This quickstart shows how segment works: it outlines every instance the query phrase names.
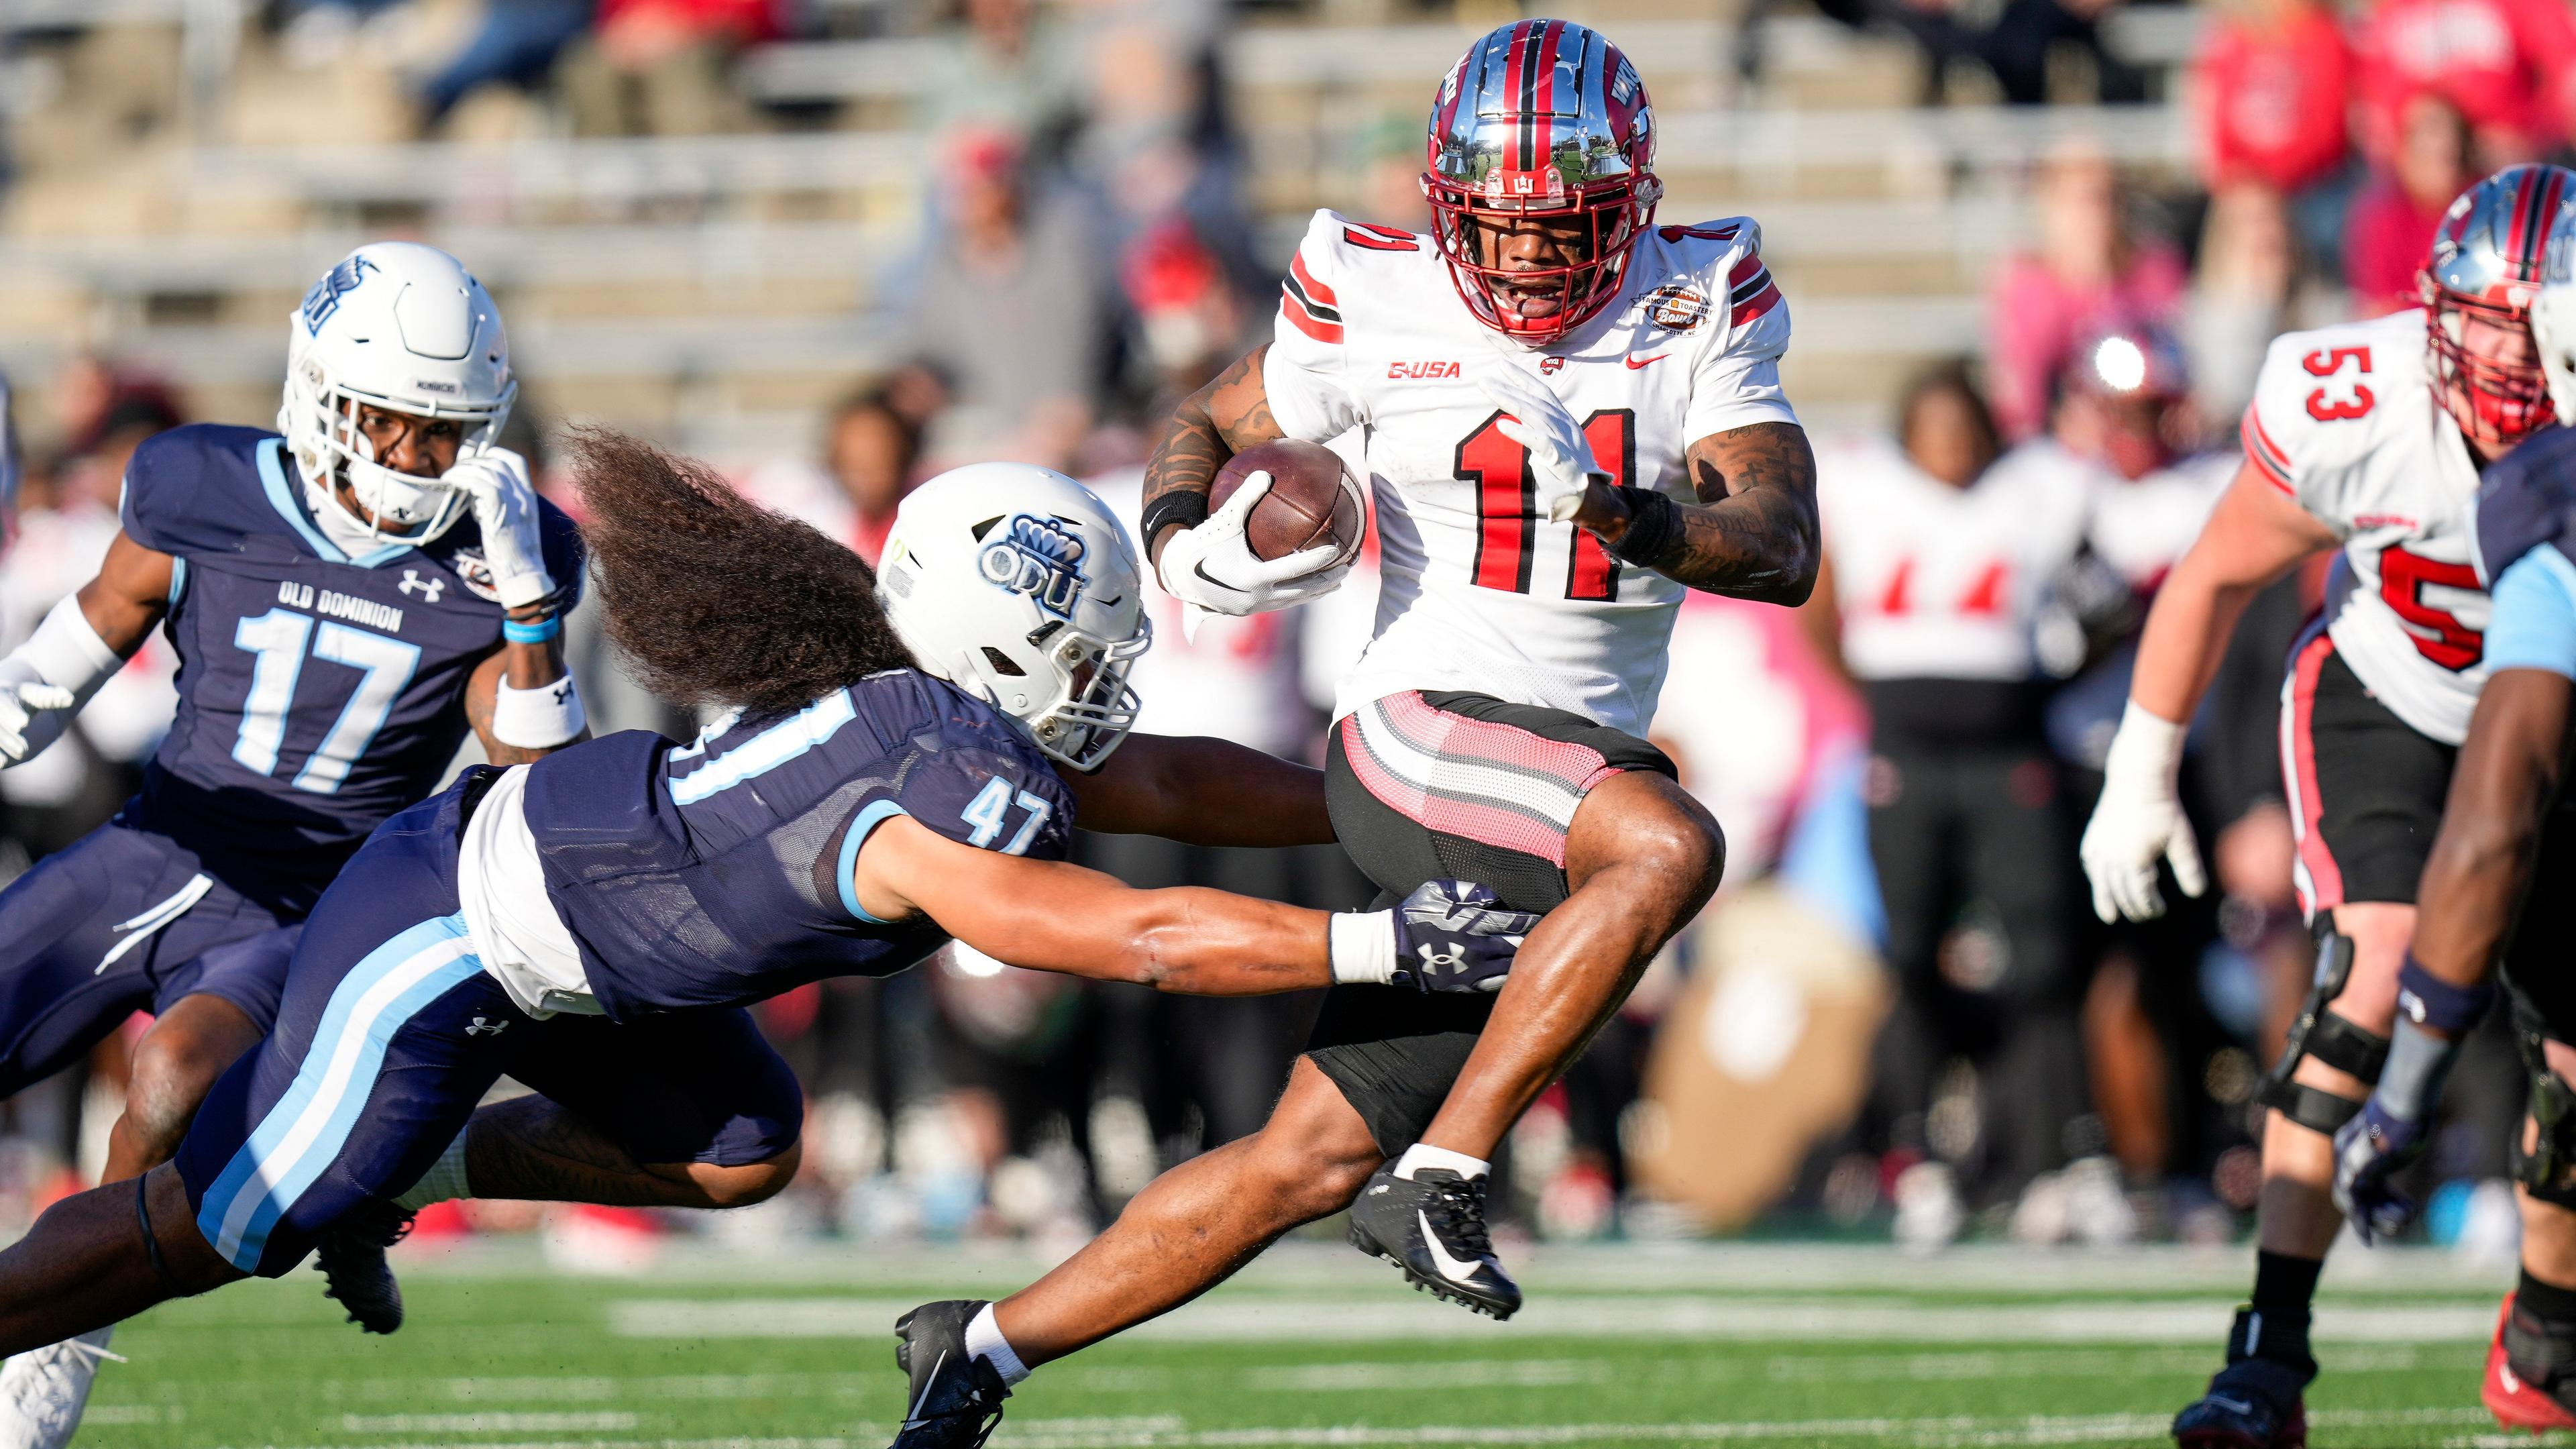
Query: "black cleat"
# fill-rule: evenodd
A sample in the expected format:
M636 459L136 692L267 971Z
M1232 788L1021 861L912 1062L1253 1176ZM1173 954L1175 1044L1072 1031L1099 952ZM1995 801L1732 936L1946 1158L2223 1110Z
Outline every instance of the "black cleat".
M1390 1162L1374 1174L1350 1210L1349 1238L1355 1248L1398 1266L1416 1287L1497 1319L1507 1319L1521 1306L1522 1292L1494 1256L1484 1214L1487 1177L1464 1178L1446 1168L1425 1168L1413 1179L1397 1177Z
M325 1296L336 1300L348 1310L348 1319L367 1333L390 1334L400 1329L405 1318L401 1289L387 1261L386 1251L412 1231L414 1214L385 1200L365 1205L324 1231L316 1248L317 1264L327 1280Z
M2247 1342L2250 1310L2241 1310L2230 1337L2231 1361L2212 1380L2204 1396L2179 1412L2171 1431L2180 1449L2303 1449L2308 1441L2302 1394L2315 1371L2309 1367L2245 1355L2241 1346Z
M945 1300L922 1305L900 1317L896 1325L898 1367L910 1376L909 1408L891 1449L980 1449L998 1425L1009 1390L989 1360L967 1354L964 1339L966 1327L987 1304L984 1300Z

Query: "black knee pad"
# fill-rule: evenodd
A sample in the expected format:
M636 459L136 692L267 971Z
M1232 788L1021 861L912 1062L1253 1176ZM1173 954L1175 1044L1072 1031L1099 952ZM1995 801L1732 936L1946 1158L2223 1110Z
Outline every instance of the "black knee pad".
M2516 1038L2530 1080L2529 1115L2537 1127L2534 1143L2527 1149L2519 1132L2512 1138L2511 1164L2516 1180L2537 1200L2576 1212L2576 1089L2547 1065L2541 1032L2518 1010L2515 1018Z
M2257 1099L2302 1127L2331 1136L2362 1109L2362 1101L2296 1082L2292 1077L2300 1061L2309 1058L2373 1084L2385 1065L2390 1039L2354 1024L2326 1009L2348 985L2354 957L2354 942L2326 922L2318 926L2318 960L2310 992L2287 1036L2280 1059L2266 1075Z

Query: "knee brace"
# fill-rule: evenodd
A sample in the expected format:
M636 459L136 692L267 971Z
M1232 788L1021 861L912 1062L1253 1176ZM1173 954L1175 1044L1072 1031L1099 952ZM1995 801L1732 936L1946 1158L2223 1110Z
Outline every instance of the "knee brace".
M2323 922L2318 928L2318 959L2311 990L2288 1033L2280 1058L2266 1075L2256 1099L2307 1129L2331 1136L2362 1109L2362 1101L2297 1082L2293 1077L2299 1062L2310 1057L2368 1083L2375 1082L2385 1064L2390 1038L2360 1027L2326 1009L2350 982L2355 943Z
M2576 1090L2547 1064L2542 1033L2517 1010L2515 1023L2517 1043L2530 1080L2529 1113L2537 1128L2533 1144L2527 1150L2518 1131L2512 1139L2511 1163L2516 1178L2535 1199L2576 1211L2576 1141Z

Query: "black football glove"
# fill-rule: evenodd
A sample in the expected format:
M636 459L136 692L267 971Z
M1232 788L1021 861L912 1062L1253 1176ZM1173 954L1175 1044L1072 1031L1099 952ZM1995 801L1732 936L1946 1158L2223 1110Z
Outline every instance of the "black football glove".
M1525 935L1542 919L1538 914L1502 908L1492 890L1467 882L1435 879L1420 886L1390 912L1395 936L1395 969L1389 984L1411 986L1421 991L1499 992Z

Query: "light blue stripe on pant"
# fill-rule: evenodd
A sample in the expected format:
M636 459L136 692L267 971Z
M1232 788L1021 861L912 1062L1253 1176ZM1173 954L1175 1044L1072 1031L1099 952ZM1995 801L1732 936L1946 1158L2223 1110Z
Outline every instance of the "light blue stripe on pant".
M223 1257L245 1272L256 1271L271 1227L336 1159L373 1090L391 1040L424 1007L483 969L461 913L409 926L364 957L335 988L295 1078L203 1197L197 1221L201 1232Z

